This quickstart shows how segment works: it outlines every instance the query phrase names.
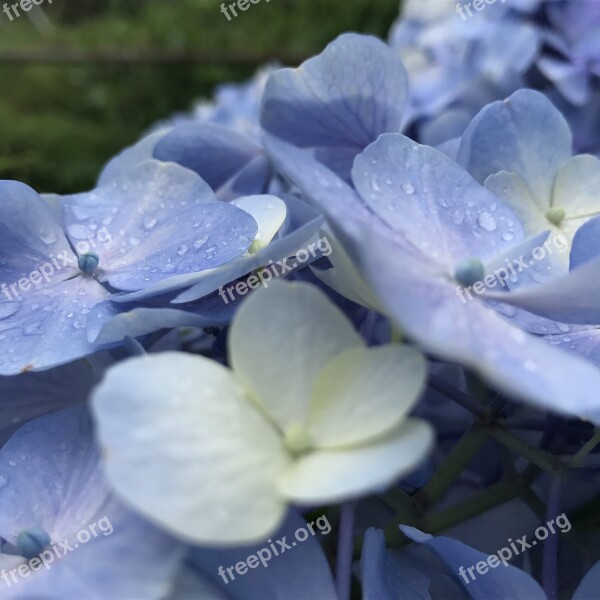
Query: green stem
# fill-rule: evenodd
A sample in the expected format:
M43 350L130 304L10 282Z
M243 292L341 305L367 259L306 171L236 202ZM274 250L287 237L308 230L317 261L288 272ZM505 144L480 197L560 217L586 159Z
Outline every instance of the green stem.
M473 456L483 444L486 438L486 430L476 425L468 431L464 435L450 452L446 459L441 466L426 485L413 495L413 501L418 511L423 512L442 498L461 472L466 468Z
M521 494L524 486L522 481L515 478L495 483L485 490L472 498L437 513L432 514L420 521L420 528L432 534L438 533L481 514Z
M516 453L526 458L533 464L545 471L555 474L557 470L565 468L565 465L558 458L540 449L536 448L509 432L497 427L491 426L487 428L488 433L501 444Z
M585 459L590 453L600 442L600 429L598 429L591 439L575 454L571 460L570 467L577 468L582 466Z

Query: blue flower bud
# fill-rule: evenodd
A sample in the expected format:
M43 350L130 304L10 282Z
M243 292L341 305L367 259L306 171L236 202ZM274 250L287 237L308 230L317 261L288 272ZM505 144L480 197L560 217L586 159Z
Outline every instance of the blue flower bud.
M457 265L455 270L454 277L457 282L463 286L471 286L477 282L482 280L485 274L484 267L481 261L475 258L470 258L464 260Z
M20 555L29 560L40 555L40 553L50 545L51 539L47 532L39 528L33 527L19 533L16 540L16 546Z
M81 255L78 259L78 266L81 271L85 273L93 273L98 266L99 262L99 257L96 253L88 252Z

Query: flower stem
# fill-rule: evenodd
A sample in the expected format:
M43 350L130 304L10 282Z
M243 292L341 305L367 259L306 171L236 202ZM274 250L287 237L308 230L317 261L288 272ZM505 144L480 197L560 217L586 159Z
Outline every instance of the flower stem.
M339 528L338 548L336 568L336 579L338 598L340 600L349 600L350 596L352 568L355 512L356 502L352 501L342 505L340 513Z
M600 442L600 430L599 428L589 441L574 455L571 461L571 467L576 468L582 466L584 460L593 450Z
M542 586L549 600L556 600L557 596L558 545L558 535L554 534L549 536L545 542L543 548L542 579ZM554 477L551 484L548 501L546 517L548 521L555 518L558 514L560 510L560 493L561 481L559 477Z

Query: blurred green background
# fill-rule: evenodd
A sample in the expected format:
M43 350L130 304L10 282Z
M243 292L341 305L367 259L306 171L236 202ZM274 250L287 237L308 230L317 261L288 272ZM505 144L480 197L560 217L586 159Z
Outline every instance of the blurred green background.
M154 122L168 117L171 113L189 109L195 100L210 96L215 86L222 82L247 80L262 62L273 58L291 66L316 53L342 31L370 32L385 38L398 9L398 0L262 0L229 22L221 12L219 0L54 0L11 21L0 11L0 178L22 180L42 192L71 193L92 187L105 160L136 139Z

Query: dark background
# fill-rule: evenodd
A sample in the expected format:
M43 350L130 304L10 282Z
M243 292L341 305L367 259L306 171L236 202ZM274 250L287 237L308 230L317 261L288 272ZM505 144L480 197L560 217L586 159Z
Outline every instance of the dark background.
M229 22L221 12L219 0L53 0L52 6L46 2L12 22L0 11L0 178L22 180L42 192L67 193L88 190L94 183L101 167L109 157L138 138L149 125L175 112L189 109L198 98L209 97L216 84L248 79L262 63L274 59L291 66L318 52L342 31L370 32L384 38L399 9L397 0L269 0L262 0Z

